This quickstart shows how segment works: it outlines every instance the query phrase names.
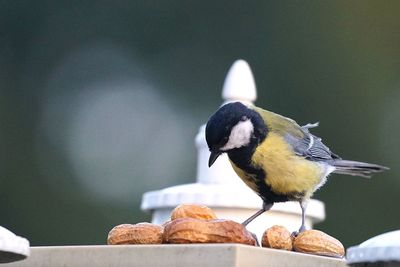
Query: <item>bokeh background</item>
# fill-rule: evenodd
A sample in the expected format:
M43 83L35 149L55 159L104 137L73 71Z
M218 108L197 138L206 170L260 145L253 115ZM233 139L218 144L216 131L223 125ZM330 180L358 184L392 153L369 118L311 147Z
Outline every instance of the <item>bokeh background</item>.
M221 103L221 89L226 72L235 59L242 58L248 61L254 73L258 89L257 105L296 119L301 124L320 121L320 127L313 130L341 157L390 165L391 170L370 180L333 175L327 185L314 196L326 203L327 219L316 227L340 239L347 246L357 244L377 234L400 228L400 169L399 165L400 99L400 1L213 1L0 1L0 225L28 238L35 245L104 244L108 231L116 224L150 220L150 216L139 209L143 192L195 181L196 155L194 139L199 127Z

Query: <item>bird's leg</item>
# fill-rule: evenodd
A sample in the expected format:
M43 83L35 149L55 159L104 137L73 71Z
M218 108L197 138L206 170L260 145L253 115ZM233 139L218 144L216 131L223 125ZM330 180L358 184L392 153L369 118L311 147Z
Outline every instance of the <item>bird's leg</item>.
M264 201L262 209L261 209L247 219L241 224L244 226L246 226L256 218L262 214L270 209L273 205L273 203L267 202Z
M263 202L263 206L262 209L261 209L244 221L242 224L245 227L252 221L259 216L270 209L273 205L273 203L267 202ZM257 237L254 233L250 232L252 235L256 243L256 246L259 247L260 245L260 244Z
M299 201L300 206L302 211L302 222L300 227L298 233L300 233L306 230L305 225L305 212L307 207L308 201Z

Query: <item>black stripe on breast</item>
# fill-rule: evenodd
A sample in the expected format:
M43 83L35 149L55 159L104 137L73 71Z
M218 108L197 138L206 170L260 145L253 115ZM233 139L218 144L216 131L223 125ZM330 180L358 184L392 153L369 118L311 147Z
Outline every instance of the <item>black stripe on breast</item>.
M267 178L267 173L263 169L255 167L251 164L251 157L254 151L251 150L252 145L238 149L231 150L228 154L230 159L237 167L241 169L247 174L248 181L252 182L256 185L257 191L256 193L262 198L264 202L269 203L280 202L284 202L289 200L289 196L274 193L269 185L264 182Z

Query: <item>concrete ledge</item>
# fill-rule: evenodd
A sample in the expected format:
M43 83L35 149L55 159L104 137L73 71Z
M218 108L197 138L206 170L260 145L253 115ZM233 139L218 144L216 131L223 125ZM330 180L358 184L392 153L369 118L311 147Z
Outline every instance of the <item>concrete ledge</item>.
M205 266L234 267L245 266L258 267L316 266L322 266L343 267L347 266L344 260L285 251L255 247L235 244L193 244L189 245L131 245L109 246L66 246L44 247L31 247L31 255L28 259L18 262L1 265L4 267L15 267L19 266L23 267L72 266L76 267L99 266L106 267L110 266L119 267L129 266L148 267L168 266L171 267L201 267Z

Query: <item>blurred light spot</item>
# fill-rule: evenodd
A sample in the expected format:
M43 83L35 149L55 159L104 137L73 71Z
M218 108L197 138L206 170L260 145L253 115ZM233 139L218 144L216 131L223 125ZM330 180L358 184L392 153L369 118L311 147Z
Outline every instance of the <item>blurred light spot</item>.
M82 51L67 59L54 74L49 83L49 91L43 102L42 122L38 130L38 142L37 151L40 157L41 170L51 185L61 190L64 185L72 187L68 179L73 179L79 184L80 189L94 197L109 201L130 203L134 199L138 200L145 191L157 189L181 179L183 166L177 167L177 164L185 166L188 161L194 161L194 157L188 156L184 140L193 140L194 136L188 136L188 128L191 124L189 118L177 112L169 103L150 83L145 81L144 76L129 57L109 46L104 47L98 46Z
M133 194L143 194L140 184L151 186L154 180L163 179L173 166L171 159L177 160L184 151L181 140L181 135L185 133L178 123L179 120L166 104L149 86L128 84L123 86L119 85L107 85L114 90L102 90L100 83L95 90L87 90L79 97L91 101L80 101L77 106L76 112L73 117L69 135L68 153L69 159L83 185L90 191L112 198L123 198Z

